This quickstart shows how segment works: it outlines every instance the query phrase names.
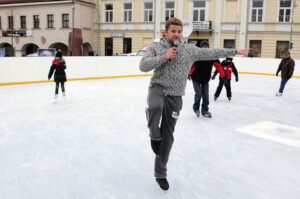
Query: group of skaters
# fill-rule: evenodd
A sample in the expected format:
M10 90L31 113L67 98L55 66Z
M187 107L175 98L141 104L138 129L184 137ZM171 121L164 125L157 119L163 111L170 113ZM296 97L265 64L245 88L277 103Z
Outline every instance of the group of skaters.
M173 132L182 107L182 97L185 93L187 78L192 80L195 93L195 98L193 106L193 110L198 117L200 116L200 99L203 99L201 110L201 114L205 117L211 117L208 107L209 103L209 83L210 79L215 79L218 72L220 74L218 86L213 98L217 100L224 85L225 86L229 102L232 96L230 83L231 79L231 74L234 73L236 83L239 79L237 70L231 58L237 54L247 56L250 49L219 49L209 48L209 43L204 41L200 44L200 48L192 44L180 43L183 28L182 23L178 18L171 18L166 22L164 35L165 33L166 37L161 39L160 42L154 44L149 47L140 62L140 70L144 72L155 71L150 81L147 100L146 116L148 123L150 142L151 147L155 155L154 168L154 176L156 181L162 190L169 190L169 184L167 178L167 164L174 140ZM280 89L276 95L281 96L285 85L292 76L294 67L294 62L290 57L289 51L287 52L280 64L276 76L281 70L281 75L282 79ZM211 78L212 66L217 69ZM217 59L226 58L222 63Z
M161 189L165 190L169 190L169 184L167 178L167 164L174 139L173 134L178 117L182 108L182 97L185 93L186 84L188 79L192 80L195 94L193 110L198 118L200 115L200 101L202 97L201 115L205 117L213 117L208 108L209 102L209 81L214 79L219 72L219 84L214 95L214 99L217 100L222 90L223 86L225 86L229 102L232 96L231 89L231 74L235 74L235 82L239 80L237 70L231 58L237 54L247 56L249 49L221 49L209 48L209 43L206 41L202 41L199 49L196 45L177 42L181 40L183 27L182 22L176 18L171 18L166 22L165 29L165 33L166 37L161 39L160 42L154 44L149 47L140 62L140 70L146 72L154 70L154 74L151 79L148 94L146 113L150 134L150 141L151 147L155 155L154 170L154 176ZM49 72L48 79L50 80L54 72L55 92L55 100L58 97L59 85L61 86L63 96L66 96L64 84L67 80L65 71L66 67L66 61L62 58L62 54L59 50L56 54ZM280 71L282 80L279 91L275 94L280 97L288 80L292 77L295 63L291 57L289 52L286 52L275 75L277 75ZM213 65L216 69L212 77L211 76ZM226 58L220 63L219 58Z
M217 100L222 90L223 86L225 86L228 100L230 101L232 96L231 87L231 77L232 71L235 76L235 80L238 81L238 73L236 67L232 61L232 57L227 57L221 64L219 60L220 59L212 60L196 61L193 65L189 73L188 78L190 80L192 80L193 86L195 93L193 108L193 110L198 118L200 115L200 102L202 97L201 112L202 116L210 118L213 116L209 111L209 83L210 79L214 80L217 74L220 73L219 80L219 84L216 91L214 95L214 99ZM200 43L200 48L209 48L209 43L205 40ZM216 69L212 77L211 76L213 65Z

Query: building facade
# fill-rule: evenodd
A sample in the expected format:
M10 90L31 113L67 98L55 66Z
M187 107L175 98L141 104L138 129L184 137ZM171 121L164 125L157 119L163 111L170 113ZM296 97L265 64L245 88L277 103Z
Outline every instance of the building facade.
M127 53L136 52L146 44L151 44L153 40L163 36L163 32L166 20L171 17L177 17L184 21L192 21L194 25L194 31L187 41L199 44L201 40L209 40L211 47L240 48L253 48L256 57L281 57L286 50L290 50L293 58L300 58L300 6L297 6L296 0L97 0L97 13L95 19L95 42L97 54L106 55L113 55L121 53Z
M74 16L74 27L75 32L73 46L73 50L76 46L76 55L85 55L94 50L93 44L95 40L94 35L94 24L96 5L93 0L76 0L73 5L72 0L0 0L0 27L1 31L0 42L0 48L5 48L5 52L6 56L25 56L37 52L37 49L50 48L61 49L64 55L70 54L70 44L72 32L72 20ZM74 15L72 11L74 7Z

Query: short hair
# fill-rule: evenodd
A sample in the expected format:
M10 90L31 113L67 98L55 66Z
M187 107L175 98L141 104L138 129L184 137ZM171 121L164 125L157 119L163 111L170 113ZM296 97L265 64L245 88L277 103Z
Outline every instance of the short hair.
M169 19L168 19L165 26L165 30L167 30L167 32L170 26L171 25L175 25L183 27L181 20L177 18L171 18Z

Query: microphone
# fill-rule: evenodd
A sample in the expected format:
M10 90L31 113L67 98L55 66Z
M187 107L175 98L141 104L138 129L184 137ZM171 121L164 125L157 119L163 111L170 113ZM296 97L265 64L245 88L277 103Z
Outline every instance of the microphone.
M173 47L177 47L176 48L178 47L180 42L177 40L178 41L174 41ZM171 58L172 61L174 58Z
M178 41L174 41L174 45L173 46L177 48L178 47L180 42Z

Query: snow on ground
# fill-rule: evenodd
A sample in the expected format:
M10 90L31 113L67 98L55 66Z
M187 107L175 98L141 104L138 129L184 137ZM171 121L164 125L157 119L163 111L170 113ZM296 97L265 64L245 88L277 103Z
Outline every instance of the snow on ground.
M238 83L232 81L233 97L231 103L227 100L224 88L218 101L213 101L213 94L217 86L218 80L210 81L210 110L213 115L213 119L196 118L192 112L193 94L192 84L188 81L183 107L175 132L175 141L168 165L168 178L170 185L170 191L162 192L154 180L153 173L154 156L151 150L144 111L146 104L147 89L150 77L79 81L67 82L66 87L67 98L59 97L57 103L53 103L54 83L8 86L0 87L0 197L4 199L65 199L151 199L155 198L186 199L263 199L297 199L300 194L300 110L299 79L290 79L283 97L275 97L275 92L279 89L280 77L241 75Z

